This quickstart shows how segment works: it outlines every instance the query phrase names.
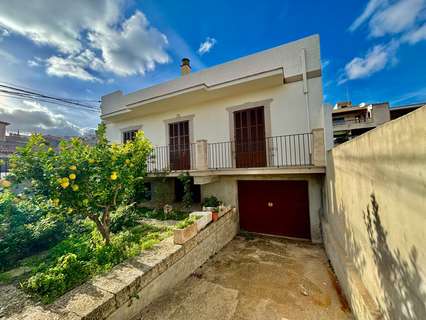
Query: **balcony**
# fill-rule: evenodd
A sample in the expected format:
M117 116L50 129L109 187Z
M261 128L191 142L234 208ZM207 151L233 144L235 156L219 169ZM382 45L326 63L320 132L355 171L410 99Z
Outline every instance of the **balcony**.
M186 171L195 176L209 174L233 174L253 172L260 173L265 172L269 173L273 170L278 173L277 169L299 172L303 169L309 169L308 173L317 168L324 168L325 160L324 133L323 129L316 129L309 133L287 135L268 137L259 141L240 141L214 142L210 143L205 140L200 140L195 143L179 146L163 146L155 147L150 157L147 170L150 174L163 173L170 175L178 175L181 171Z
M333 119L333 131L340 131L356 129L367 128L375 127L377 125L376 124L373 118L356 118L352 119Z

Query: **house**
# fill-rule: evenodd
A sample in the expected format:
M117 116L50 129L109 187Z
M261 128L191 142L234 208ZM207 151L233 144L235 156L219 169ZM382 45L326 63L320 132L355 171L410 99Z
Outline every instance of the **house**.
M421 103L391 107L390 107L388 102L376 103L370 104L362 103L359 105L352 105L351 101L337 102L332 112L333 129L334 143L337 144L347 141L376 127L386 122L396 119L425 105L425 103Z
M387 102L381 103L353 105L350 101L346 102L338 102L335 106L332 112L333 130L334 142L336 144L347 141L380 125L390 120L389 105Z
M10 156L15 152L17 147L22 147L28 142L29 136L28 134L21 134L19 131L15 133L11 132L6 133L6 128L10 123L0 120L0 159L2 164L0 166L0 174L4 174L8 172L9 168L8 164ZM49 145L55 148L59 146L60 141L64 139L71 139L62 137L50 135L43 135L44 139L48 142Z
M239 210L241 228L248 231L321 241L319 218L322 207L322 183L325 172L325 150L332 145L331 111L323 106L319 35L314 35L302 39L197 72L191 72L190 59L183 59L181 65L181 76L173 80L127 94L117 91L102 97L101 117L107 128L107 138L113 143L121 143L133 138L137 130L143 130L155 147L148 167L153 198L159 188L167 188L171 201L180 199L181 187L177 178L183 172L187 172L193 179L193 190L199 200L213 195L226 204L235 206Z

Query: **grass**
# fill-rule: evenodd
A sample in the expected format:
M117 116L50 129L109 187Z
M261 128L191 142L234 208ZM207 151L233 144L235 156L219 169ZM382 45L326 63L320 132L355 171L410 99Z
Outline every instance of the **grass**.
M74 232L48 250L38 254L24 258L18 262L16 267L0 274L0 283L7 284L11 283L18 284L35 299L47 304L52 302L68 291L80 285L94 276L107 272L113 267L129 258L138 255L144 250L148 250L164 239L172 235L172 227L150 225L138 222L142 217L163 220L184 220L186 224L193 220L188 218L189 213L175 210L167 215L161 210L155 210L144 208L136 208L131 215L124 213L115 219L116 231L111 233L111 244L106 246L99 233L91 222L84 223L84 227Z

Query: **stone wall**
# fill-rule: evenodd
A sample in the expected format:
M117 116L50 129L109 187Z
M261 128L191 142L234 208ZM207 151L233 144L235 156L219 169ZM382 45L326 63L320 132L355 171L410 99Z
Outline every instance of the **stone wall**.
M327 155L326 196L326 209L322 221L324 244L333 267L351 305L357 319L426 319L426 125L426 106L403 117L385 124L331 150Z
M146 251L139 256L129 260L113 268L110 272L68 292L53 304L45 307L37 306L31 306L15 316L11 319L46 320L67 319L71 320L94 319L122 320L131 319L154 300L165 293L186 278L233 239L239 229L239 221L237 211L233 208L216 222L210 224L193 238L183 245L174 245L172 237L163 241L152 250Z

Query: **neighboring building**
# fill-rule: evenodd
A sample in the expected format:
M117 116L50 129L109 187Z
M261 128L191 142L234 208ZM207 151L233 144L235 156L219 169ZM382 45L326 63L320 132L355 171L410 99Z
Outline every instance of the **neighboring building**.
M390 120L389 109L389 105L387 102L381 103L354 105L350 102L340 102L336 104L332 112L333 129L334 143L337 144L347 141L380 125Z
M18 131L18 133L9 133L9 135L6 134L6 127L11 123L3 122L5 121L0 121L0 158L6 158L10 156L11 154L15 152L16 148L16 147L25 145L26 142L28 138L27 136L20 135Z
M337 144L347 141L376 127L384 123L404 115L424 105L423 103L394 107L390 107L388 102L368 104L363 103L359 105L354 105L349 101L347 102L340 102L335 105L332 112L333 128L334 143Z
M10 132L6 135L6 127L11 124L0 120L0 159L2 160L2 164L0 167L0 174L8 171L8 160L11 155L15 152L17 147L24 146L27 142L29 138L29 135L20 134L19 131L15 133ZM44 138L51 147L57 148L60 142L65 139L70 139L70 137L62 137L50 135L43 135ZM91 140L86 142L91 144Z
M235 206L239 210L241 228L254 232L310 239L314 241L321 241L319 215L322 210L321 192L325 166L325 149L332 144L331 111L323 107L319 36L315 35L294 42L197 72L191 73L190 60L182 59L180 78L124 95L120 90L102 97L102 120L107 124L107 137L112 142L121 143L133 138L137 130L143 130L155 147L148 169L152 173L165 173L167 178L158 179L156 174L151 175L151 183L154 199L161 183L169 189L170 201L179 200L182 189L176 177L183 172L187 172L194 178L194 191L201 199L213 194L226 204Z

